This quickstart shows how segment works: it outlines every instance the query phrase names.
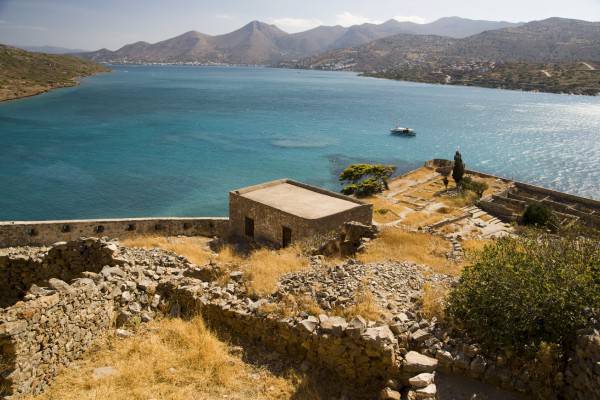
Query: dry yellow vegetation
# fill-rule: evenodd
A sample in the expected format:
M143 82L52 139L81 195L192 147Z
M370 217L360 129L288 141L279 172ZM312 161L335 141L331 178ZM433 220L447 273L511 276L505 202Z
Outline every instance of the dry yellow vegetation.
M448 287L443 284L427 282L423 285L422 304L422 309L425 316L430 319L435 317L439 320L443 320L445 315L445 300L448 293Z
M274 292L277 288L277 283L282 275L302 270L308 267L308 260L303 254L299 246L293 246L280 250L273 250L265 248L256 250L245 256L236 253L232 247L226 246L218 253L214 253L208 249L207 244L208 239L201 237L155 237L143 236L122 240L122 245L149 249L158 248L173 252L185 257L190 261L198 265L204 265L212 261L219 262L224 266L233 269L238 269L244 273L246 285L249 293L255 296L265 296Z
M305 269L309 266L307 258L302 255L301 250L297 247L293 246L288 248L280 250L260 249L251 253L249 257L242 262L241 269L244 273L248 285L247 289L251 295L260 296L268 295L276 291L278 282L281 277L288 273L297 272Z
M320 399L319 394L306 379L292 372L278 376L266 369L244 363L239 355L230 354L229 346L215 337L205 326L202 320L198 317L190 321L167 319L153 322L135 336L127 339L108 338L104 343L99 343L79 361L59 374L55 382L43 395L28 398L34 400L113 400L130 399L134 400L165 399L173 400L208 399L262 399L266 400L285 399ZM107 366L113 367L116 373L100 378L94 376L94 369Z
M380 237L375 240L369 245L364 253L359 255L358 259L365 263L391 261L407 261L430 266L434 271L451 275L456 275L461 271L461 266L448 260L446 255L450 250L450 243L442 238L427 233L409 232L396 228L390 228L382 230Z
M334 315L341 316L349 321L356 316L361 316L367 320L376 321L384 319L387 316L376 301L374 296L370 291L362 290L355 295L354 303L351 307L333 309L332 314Z

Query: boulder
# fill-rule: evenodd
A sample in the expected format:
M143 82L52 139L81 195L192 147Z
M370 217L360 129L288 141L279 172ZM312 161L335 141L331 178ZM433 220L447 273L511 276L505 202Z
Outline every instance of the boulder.
M311 333L315 331L319 323L319 321L316 317L310 316L304 320L300 322L300 324L307 332Z
M426 372L433 372L437 368L438 362L436 359L429 357L414 351L411 351L406 354L405 359L405 363L403 367L404 371L411 372L419 373Z
M387 325L382 326L369 328L364 331L361 336L366 340L370 340L375 341L379 343L383 343L387 344L396 343L396 340L393 333Z
M417 400L425 400L436 399L437 389L435 384L431 384L427 386L428 387L418 389L415 391Z
M348 325L345 319L341 317L334 317L325 318L321 320L321 330L326 333L331 333L338 336L341 335Z
M388 387L386 387L380 392L379 399L382 400L399 400L401 399L401 395L399 392L392 389Z
M433 383L434 378L434 374L430 373L422 373L420 374L415 376L409 379L409 385L413 388L424 388Z

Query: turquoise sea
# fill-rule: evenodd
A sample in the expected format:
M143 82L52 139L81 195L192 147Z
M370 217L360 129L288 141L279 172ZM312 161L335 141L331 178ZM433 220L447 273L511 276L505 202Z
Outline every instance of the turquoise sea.
M394 163L404 172L431 158L450 158L459 146L468 167L585 196L600 198L600 98L418 84L366 78L347 73L248 68L165 66L114 66L114 72L85 79L79 87L58 90L39 96L0 104L0 220L23 220L153 216L226 216L228 190L277 178L287 177L338 190L337 174L347 164L360 161ZM387 132L396 124L412 127L419 133L416 138L393 137Z

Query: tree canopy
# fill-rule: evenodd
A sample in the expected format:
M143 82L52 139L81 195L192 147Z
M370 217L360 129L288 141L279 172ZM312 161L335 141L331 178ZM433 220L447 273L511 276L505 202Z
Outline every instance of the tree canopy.
M382 191L388 188L387 181L395 171L396 167L391 165L375 164L352 164L345 169L339 176L339 181L347 185L342 189L342 193L349 195L354 194L360 197L368 196Z

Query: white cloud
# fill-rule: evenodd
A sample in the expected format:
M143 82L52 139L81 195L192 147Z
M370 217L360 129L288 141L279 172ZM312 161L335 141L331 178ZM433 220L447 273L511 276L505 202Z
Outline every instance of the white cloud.
M285 31L292 32L298 32L310 29L323 24L323 22L317 19L289 18L286 17L273 19L269 21Z
M363 16L355 15L347 11L336 15L336 24L347 27L347 26L358 25L366 23L370 23L379 24L383 21L373 20Z
M423 24L427 22L424 18L417 16L396 16L392 18L400 22L411 22L419 24Z

